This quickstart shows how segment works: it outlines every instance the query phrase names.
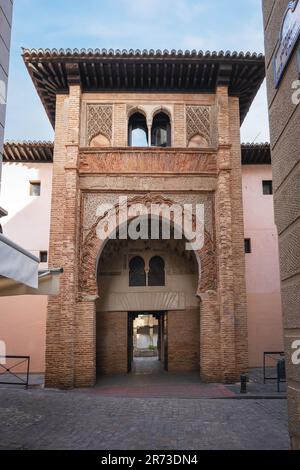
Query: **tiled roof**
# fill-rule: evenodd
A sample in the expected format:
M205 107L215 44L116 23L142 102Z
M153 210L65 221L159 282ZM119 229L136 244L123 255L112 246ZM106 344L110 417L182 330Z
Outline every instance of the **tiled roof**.
M229 95L240 97L240 116L243 121L260 86L265 76L265 60L263 54L236 52L205 52L193 50L189 51L134 50L78 49L52 49L23 49L23 58L31 77L53 126L55 121L55 103L56 93L67 93L70 83L80 83L84 92L98 92L105 91L134 92L213 93L217 86L228 85L229 89Z
M242 144L242 164L245 165L269 164L271 164L271 153L270 144L266 142L267 143L255 144L249 144L251 143Z
M17 162L31 162L33 161L42 163L53 162L53 150L54 146L53 142L40 142L32 141L34 142L27 141L23 142L13 141L8 141L4 143L3 161L6 162L10 161Z

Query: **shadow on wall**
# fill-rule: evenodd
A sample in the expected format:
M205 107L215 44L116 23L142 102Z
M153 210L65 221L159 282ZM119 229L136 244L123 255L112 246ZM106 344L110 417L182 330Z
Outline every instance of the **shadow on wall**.
M30 165L29 168L21 163L5 163L3 167L2 192L5 205L8 211L8 216L1 220L3 230L3 234L19 245L36 255L41 251L48 250L49 244L51 207L52 173L50 172L51 164ZM41 181L41 196L30 196L30 181ZM48 165L47 166L47 172L41 171L41 165ZM15 169L18 171L21 167L21 172L15 173ZM15 174L15 187L13 184ZM9 189L4 189L9 185ZM23 170L28 169L28 172Z

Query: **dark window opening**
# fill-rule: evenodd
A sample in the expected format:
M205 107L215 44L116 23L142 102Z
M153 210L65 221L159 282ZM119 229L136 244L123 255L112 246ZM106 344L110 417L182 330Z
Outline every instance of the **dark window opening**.
M151 259L149 265L150 271L149 269L148 282L148 286L165 286L165 265L164 260L160 257L156 256Z
M128 145L131 147L148 147L148 129L146 119L142 113L136 112L130 117L128 127Z
M46 251L40 251L40 256L39 256L41 264L42 263L47 263L48 261L48 252Z
M245 248L245 253L247 254L251 254L252 252L251 239L246 239L244 240Z
M30 182L30 196L40 196L41 192L41 183L39 182Z
M263 194L266 195L273 195L273 182L271 181L263 181Z
M170 120L169 116L162 112L156 114L153 120L152 130L151 137L151 145L157 147L167 147L171 146L171 129Z
M132 259L129 264L129 286L132 287L139 287L146 286L146 279L145 264L144 260L140 257L137 256Z

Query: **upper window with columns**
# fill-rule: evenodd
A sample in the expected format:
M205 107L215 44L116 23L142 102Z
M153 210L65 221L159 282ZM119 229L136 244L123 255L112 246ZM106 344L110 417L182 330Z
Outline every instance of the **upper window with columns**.
M139 109L131 114L128 120L128 146L133 147L171 147L171 121L169 115L163 109L159 109L150 119L142 112Z

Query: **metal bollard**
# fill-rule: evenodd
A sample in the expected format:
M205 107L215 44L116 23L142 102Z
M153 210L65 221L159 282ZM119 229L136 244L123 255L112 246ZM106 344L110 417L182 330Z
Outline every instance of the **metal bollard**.
M247 385L248 379L247 375L243 374L240 378L241 382L241 388L240 393L242 394L246 394L247 392Z

